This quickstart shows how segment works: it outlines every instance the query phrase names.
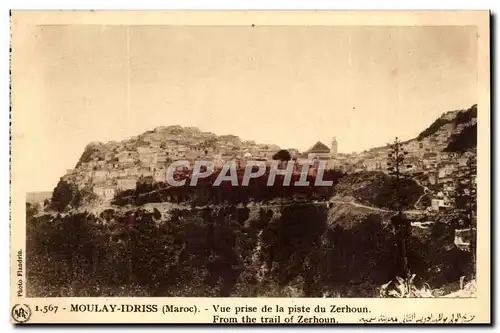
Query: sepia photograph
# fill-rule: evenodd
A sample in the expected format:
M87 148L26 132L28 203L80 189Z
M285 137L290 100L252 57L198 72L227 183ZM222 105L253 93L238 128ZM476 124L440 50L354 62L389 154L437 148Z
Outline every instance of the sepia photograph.
M111 311L98 299L143 298L151 300L123 312L176 312L176 305L155 304L155 299L182 298L194 305L200 297L207 304L203 310L216 313L207 320L218 324L216 299L228 298L224 304L281 299L287 316L303 311L285 302L315 302L372 299L390 302L396 299L474 299L489 311L489 67L488 32L489 12L464 12L487 27L466 23L437 24L441 14L429 14L428 24L410 20L411 13L360 13L357 22L338 12L328 23L322 13L308 13L309 20L287 22L286 15L271 23L260 15L225 13L226 20L202 20L191 25L172 13L171 23L133 21L120 23L97 12L68 13L55 23L45 22L42 13L15 11L11 15L12 34L11 63L12 152L11 177L13 192L11 227L16 224L11 254L13 275L23 278L12 283L13 296L44 300L43 306L71 297L66 307L59 306L59 312L97 313ZM348 312L358 322L376 321L365 316L375 311L376 303L332 305L330 312ZM28 312L41 317L39 302L13 309L13 316L24 322ZM454 314L456 322L474 321L473 314ZM334 323L339 319L303 319L303 323ZM384 24L384 17L403 17L404 21ZM444 22L455 14L442 12ZM236 307L236 314L254 311ZM260 323L283 323L271 319ZM456 312L470 310L465 305Z

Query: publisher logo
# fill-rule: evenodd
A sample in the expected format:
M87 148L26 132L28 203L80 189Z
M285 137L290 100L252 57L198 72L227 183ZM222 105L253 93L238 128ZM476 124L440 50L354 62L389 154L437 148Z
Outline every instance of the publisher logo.
M12 309L12 317L16 323L24 323L28 321L30 319L31 315L31 310L28 305L24 304L16 304Z

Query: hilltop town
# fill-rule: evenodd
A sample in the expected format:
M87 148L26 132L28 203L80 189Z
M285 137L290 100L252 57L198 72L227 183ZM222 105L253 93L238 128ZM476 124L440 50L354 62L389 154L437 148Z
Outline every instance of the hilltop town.
M92 192L99 201L111 201L119 191L134 190L140 179L148 178L155 182L164 182L166 178L166 169L171 161L184 160L194 161L198 159L213 161L216 168L222 166L227 160L235 160L241 168L246 160L258 160L270 162L281 147L270 144L259 144L253 141L244 141L234 135L219 136L193 127L176 126L160 127L120 142L92 143L87 146L75 168L68 171L61 179L66 182L75 185L78 189ZM402 142L402 148L408 153L406 163L409 167L406 171L419 181L421 185L429 191L431 208L437 210L448 205L454 189L454 178L461 167L465 167L469 156L475 155L475 131L473 135L473 144L465 139L465 148L459 144L464 142L464 134L469 135L476 126L477 106L475 105L468 109L446 112L416 138ZM318 141L308 151L302 152L292 148L288 149L292 159L299 163L306 161L313 163L319 160L325 161L327 168L340 170L346 173L353 173L365 171L375 171L388 172L387 160L391 146L376 147L360 153L343 154L338 152L338 142L334 137L329 146Z
M457 289L457 282L475 272L473 221L451 203L457 183L461 178L460 169L469 167L470 157L475 155L477 109L473 108L445 113L413 139L400 143L401 148L407 152L404 173L412 178L398 190L407 200L400 202L412 232L404 239L406 252L401 252L401 236L392 204L398 200L394 193L395 177L391 177L387 163L391 146L378 147L359 153L339 154L337 140L332 139L330 146L318 141L305 152L287 148L291 160L324 161L336 179L334 186L321 188L312 186L293 196L285 196L291 187L239 187L212 187L210 183L195 187L168 187L164 182L167 163L180 159L210 159L219 166L228 158L243 162L247 159L271 161L279 155L280 147L241 140L233 135L219 136L196 129L177 126L161 127L121 142L93 143L87 146L75 168L64 175L53 193L51 205L42 211L27 203L27 222L30 291L31 297L50 296L74 297L81 296L146 296L181 297L192 296L282 297L289 295L290 286L304 297L335 295L343 297L379 297L382 285L406 272L399 261L403 255L419 282L429 284L434 296L439 297ZM80 199L89 193L89 201ZM327 190L325 194L312 191ZM86 263L76 267L75 262Z

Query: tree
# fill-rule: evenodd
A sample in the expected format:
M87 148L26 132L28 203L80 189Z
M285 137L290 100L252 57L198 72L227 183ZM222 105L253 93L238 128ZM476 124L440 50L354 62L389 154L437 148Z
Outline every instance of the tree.
M284 150L280 150L275 154L272 157L273 160L288 161L292 160L291 159L291 155L289 151L282 149Z
M403 149L401 143L397 137L396 137L394 141L390 146L390 151L388 155L388 161L387 163L389 174L395 177L396 179L394 186L396 200L395 205L396 209L401 216L402 210L406 201L402 189L403 181L409 178L407 171L413 166L409 164L405 164L407 158L408 152Z
M387 162L389 173L396 178L394 185L395 197L395 206L398 214L390 219L400 239L401 256L403 263L402 268L407 277L411 276L408 263L407 250L407 245L411 232L411 223L403 214L404 198L401 190L402 188L402 181L409 176L403 173L413 166L409 165L405 165L405 163L408 152L403 149L401 143L397 137L396 137L394 141L390 146L390 151L388 155L388 162Z
M80 199L77 187L73 184L67 182L61 179L58 183L56 187L53 192L51 200L51 208L60 212L61 212L70 204L74 206L78 205Z

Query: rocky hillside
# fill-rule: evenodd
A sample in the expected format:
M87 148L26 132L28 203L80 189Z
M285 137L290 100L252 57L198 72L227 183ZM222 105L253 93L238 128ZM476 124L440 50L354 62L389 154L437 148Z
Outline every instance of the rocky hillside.
M105 143L94 142L89 144L84 151L76 166L76 168L95 160L109 162L107 163L119 162L120 157L124 152L128 152L133 158L134 163L144 162L140 159L141 151L140 147L150 147L150 151L144 151L146 154L151 151L155 151L161 150L172 154L167 154L172 158L190 158L212 153L217 149L221 154L230 155L240 155L247 151L271 151L276 152L280 149L279 146L268 144L258 144L254 141L245 141L234 135L224 135L218 136L210 132L204 132L195 127L184 127L177 125L170 126L162 126L120 142L112 141Z
M153 182L164 182L166 178L166 167L172 160L185 159L193 161L197 159L212 160L217 166L228 160L235 160L242 163L247 159L270 160L279 150L279 146L267 144L258 144L253 141L243 141L235 135L226 135L218 136L209 132L205 132L193 127L170 126L157 128L121 142L91 143L86 147L75 167L62 177L56 192L79 193L78 200L72 200L71 205L86 204L96 198L106 201L111 201L121 192L135 190L138 182L148 178ZM455 160L451 153L460 153L475 148L477 140L477 105L465 110L446 112L414 139L403 142L403 149L409 152L407 163L412 164L415 171L429 171L441 163L451 163ZM359 154L343 154L334 164L339 169L350 173L374 170L386 171L389 147L377 147ZM59 210L65 207L59 203L57 194L53 208Z
M418 142L427 141L438 143L436 150L451 152L463 152L475 148L477 141L477 105L473 105L469 109L463 110L452 111L445 113L435 121L426 129L419 134L417 138Z
M241 161L246 158L268 160L279 150L279 146L268 144L258 144L253 141L244 141L233 135L226 135L218 136L209 132L203 132L193 127L169 126L167 127L158 127L153 130L120 142L113 141L105 143L93 142L86 147L74 169L69 170L63 175L54 191L52 209L63 210L69 205L74 207L87 204L97 199L101 201L111 201L118 193L129 190L134 190L139 182L145 179L157 183L166 181L166 168L169 163L175 160L184 160L193 161L201 159L213 161L216 166L222 166L223 162L229 160ZM65 193L73 194L78 193L78 198L69 202L61 201L61 196L66 197Z
M412 173L435 171L440 165L459 162L458 157L467 157L462 153L473 154L476 147L477 139L477 106L473 105L472 107L462 110L451 111L444 113L427 128L420 133L417 137L401 142L401 148L408 153L405 162L412 166ZM387 158L392 149L389 145L385 145L369 149L360 153L344 154L339 154L339 164L349 173L361 171L387 171Z

